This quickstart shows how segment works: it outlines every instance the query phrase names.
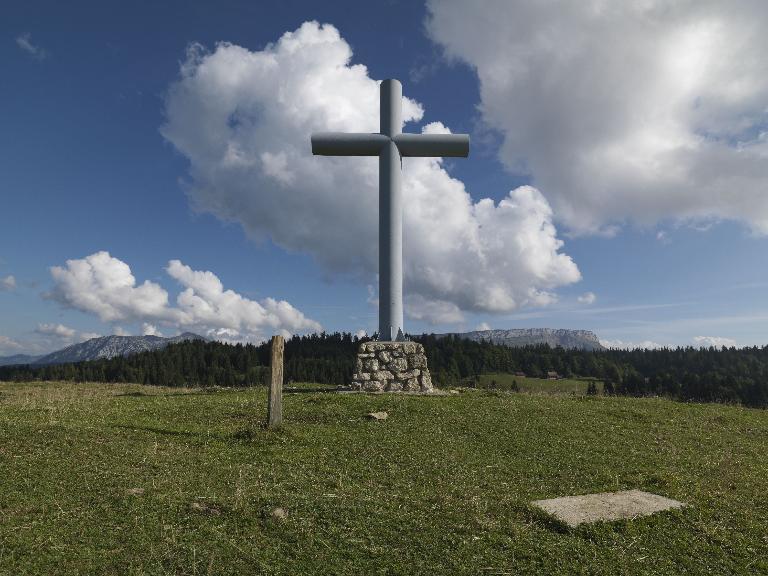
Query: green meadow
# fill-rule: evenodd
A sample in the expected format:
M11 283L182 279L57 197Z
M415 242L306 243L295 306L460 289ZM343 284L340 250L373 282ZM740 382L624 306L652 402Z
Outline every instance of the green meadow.
M535 394L572 394L585 395L590 382L594 382L599 394L603 389L603 382L597 379L577 378L547 379L517 376L507 373L493 373L480 375L478 388L493 390L512 391L517 384L517 391Z
M55 383L1 384L0 389L0 574L270 574L474 574L768 574L768 412L724 405L675 403L667 400L514 393L480 390L438 396L340 394L304 391L284 395L284 427L265 430L266 389L201 390L123 385ZM636 488L684 501L687 508L640 519L568 529L531 508L530 501L542 498ZM388 420L374 421L365 417L369 411L388 411Z

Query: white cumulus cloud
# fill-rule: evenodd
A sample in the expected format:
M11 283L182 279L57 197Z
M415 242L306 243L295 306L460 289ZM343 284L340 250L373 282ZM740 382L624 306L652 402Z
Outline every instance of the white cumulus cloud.
M19 350L23 348L23 346L15 340L3 335L0 335L0 353L5 354L10 354L15 353Z
M75 329L66 326L62 324L44 323L40 323L34 332L44 335L54 336L59 338L68 340L74 338L77 332Z
M587 292L577 297L577 301L580 303L589 305L593 304L596 300L596 295L592 292Z
M475 331L487 331L492 329L490 325L486 322L482 322L475 327Z
M704 336L697 336L693 338L694 344L699 347L732 347L737 346L736 340L724 337Z
M195 271L178 260L170 260L166 272L185 288L177 297L177 309L180 314L179 323L184 326L206 326L244 334L257 334L266 329L271 329L275 331L284 330L289 333L305 331L318 331L322 329L318 323L305 317L302 313L286 301L267 298L259 302L248 299L231 290L225 290L221 282L216 275L208 271Z
M70 307L97 315L103 321L110 322L130 320L138 318L161 318L165 320L172 320L175 314L168 306L168 293L159 285L148 280L138 286L128 264L111 256L107 251L101 251L80 259L67 260L65 267L55 266L50 269L55 285L50 297Z
M0 291L10 291L16 289L16 280L13 275L9 275L0 279Z
M271 332L289 334L297 332L319 331L323 328L316 322L306 317L288 302L267 298L259 302L248 299L231 290L225 290L219 278L210 271L195 271L178 260L170 260L165 271L183 287L174 305L169 304L168 292L159 284L148 281L138 284L128 265L104 251L79 259L68 260L65 267L53 266L51 272L55 285L49 297L68 307L94 314L105 322L143 322L143 333L157 333L157 323L180 329L199 331L209 336L230 340L260 340ZM127 334L121 327L115 327L115 334Z
M142 323L142 335L147 336L163 336L162 332L154 325L146 322Z
M32 347L39 349L44 349L52 347L57 348L79 342L82 342L93 338L100 337L100 334L91 332L79 332L75 329L64 325L60 323L39 323L33 332L44 337L28 344Z
M458 323L464 321L464 315L459 307L452 302L443 300L425 298L420 294L416 293L408 296L405 300L405 312L409 317L417 320L421 320L433 325Z
M757 233L768 234L768 37L768 3L762 0L701 1L645 0L641 2L490 0L479 3L460 0L430 0L427 29L449 57L463 60L476 70L480 83L480 110L485 123L502 134L500 158L512 172L527 173L554 204L557 216L577 233L613 232L617 223L629 220L645 225L664 219L711 222L723 219L743 220Z
M378 132L379 86L362 64L351 65L352 49L333 26L308 22L259 51L221 42L209 53L199 46L191 46L177 82L169 88L166 105L167 120L161 132L190 162L189 196L195 208L241 224L253 239L269 238L284 249L310 253L327 272L352 275L367 283L373 281L377 268L378 159L312 157L309 136L316 131ZM458 322L465 311L508 312L527 305L545 305L557 299L552 290L580 279L578 267L561 249L549 204L537 189L527 186L512 191L498 204L487 198L474 202L462 182L450 176L441 159L404 158L404 276L407 314L429 322ZM423 117L423 105L404 97L403 120L413 123ZM445 132L449 129L435 121L422 129L427 132Z

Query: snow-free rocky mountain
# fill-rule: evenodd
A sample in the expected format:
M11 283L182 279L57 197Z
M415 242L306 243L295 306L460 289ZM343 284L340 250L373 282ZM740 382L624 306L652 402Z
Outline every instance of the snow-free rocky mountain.
M529 345L546 344L552 347L560 346L569 349L592 350L603 350L604 348L600 343L598 337L593 332L586 330L552 329L548 328L530 328L528 329L488 330L438 335L443 336L451 335L478 342L483 341L489 341L494 344L512 347L520 347Z
M51 364L58 364L111 358L119 356L126 356L142 352L160 349L174 343L190 340L206 340L205 338L189 332L180 335L167 338L156 336L109 336L94 338L81 343L75 344L41 357L26 357L34 360L26 360L5 362L4 360L14 358L19 359L22 355L0 359L1 365L16 364L32 364L36 365Z

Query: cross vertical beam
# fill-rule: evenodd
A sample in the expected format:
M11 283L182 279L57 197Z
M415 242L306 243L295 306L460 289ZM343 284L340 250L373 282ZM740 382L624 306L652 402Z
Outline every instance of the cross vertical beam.
M390 140L383 146L379 156L379 339L387 341L403 340L403 326L402 229L402 195L401 176L402 170L400 153L394 141ZM380 89L380 133L391 138L401 133L402 127L401 100L402 96L402 86L398 80L383 80Z
M403 157L467 157L469 150L469 136L465 134L402 134L402 86L398 80L390 79L382 82L380 86L380 133L373 134L336 132L313 134L311 138L313 154L335 156L379 156L379 339L383 341L403 340L403 269L402 220L403 210L401 182Z

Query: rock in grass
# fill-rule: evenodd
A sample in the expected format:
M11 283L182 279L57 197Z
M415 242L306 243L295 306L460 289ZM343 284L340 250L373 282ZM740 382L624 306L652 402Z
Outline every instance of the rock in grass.
M211 515L221 515L221 510L211 505L201 502L192 502L190 505L190 509L194 511Z
M281 507L277 507L271 510L270 515L273 519L280 521L284 520L288 517L288 511Z
M385 411L381 411L379 412L372 412L367 414L367 418L374 420L386 420L388 417L388 413Z

